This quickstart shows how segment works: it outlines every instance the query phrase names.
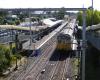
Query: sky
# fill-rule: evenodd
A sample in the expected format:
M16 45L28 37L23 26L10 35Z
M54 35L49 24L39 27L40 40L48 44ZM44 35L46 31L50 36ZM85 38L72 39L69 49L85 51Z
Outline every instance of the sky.
M85 8L89 8L87 7L91 6L92 2L91 1L93 0L0 0L0 8L59 8L63 7L68 8L82 8L84 6ZM100 10L100 0L94 0L94 8L98 10Z

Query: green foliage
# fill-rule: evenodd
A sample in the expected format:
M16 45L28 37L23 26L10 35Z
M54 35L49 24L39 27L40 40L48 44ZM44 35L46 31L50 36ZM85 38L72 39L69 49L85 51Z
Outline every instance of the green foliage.
M57 12L55 12L54 11L53 16L57 18L55 19L63 19L65 14L65 10L66 9L62 8Z
M4 11L0 11L0 25L4 23L4 20L7 14L8 13Z
M15 47L12 48L13 55L10 50L10 49L4 46L5 45L0 45L0 75L6 70L7 70L8 67L10 67L12 62L16 61L16 57L17 59L21 59L22 55L21 57L20 53L17 53Z
M36 21L40 21L40 17L42 16L37 17L39 16L35 17L31 17L31 21L33 22Z
M22 13L17 15L20 21L23 22L25 18L29 17L29 13L25 12L26 13Z
M13 47L12 50L12 54L15 54L16 52L16 47Z
M21 59L22 56L18 53L17 53L13 55L11 55L11 60L14 61L17 59L15 58L20 59Z
M5 17L7 14L8 13L4 11L0 11L0 17Z
M15 24L18 25L20 24L20 20L15 20Z
M93 13L91 9L88 9L86 12L86 22L87 26L91 26L92 24L92 19L93 21L93 25L100 23L100 12L96 10L93 11ZM77 20L79 21L79 25L82 26L82 12L79 12L78 15Z
M92 23L92 11L91 10L87 10L86 15L86 22L87 26L90 26Z
M82 25L82 12L79 12L78 15L77 20L78 18L79 24L81 27Z
M1 45L0 46L0 73L1 75L3 71L7 69L10 65L11 59L10 50Z
M24 16L25 15L22 14L18 15L18 16L21 22L25 21L24 20Z
M93 14L93 19L94 25L100 23L100 12L96 10L95 10Z
M3 17L0 16L0 25L3 24Z

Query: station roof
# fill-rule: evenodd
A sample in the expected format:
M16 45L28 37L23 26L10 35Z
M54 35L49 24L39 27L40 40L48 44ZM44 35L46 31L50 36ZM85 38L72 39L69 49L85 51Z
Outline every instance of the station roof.
M36 26L30 25L29 21L28 23L24 23L23 25L17 25L19 26L13 25L0 25L0 28L3 29L8 29L21 30L30 30L30 26L31 26L31 30L34 31L38 31L42 29L44 29L48 27L52 27L56 25L57 24L61 23L63 21L61 20L53 21L48 18L49 19L43 19L42 21L43 25L38 25L40 26L34 25Z

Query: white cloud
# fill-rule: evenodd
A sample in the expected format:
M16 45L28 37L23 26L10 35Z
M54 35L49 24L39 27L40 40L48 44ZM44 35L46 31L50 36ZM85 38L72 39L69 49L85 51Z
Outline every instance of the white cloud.
M50 8L57 7L66 7L67 8L72 7L70 8L78 7L82 8L84 3L84 7L87 7L91 6L91 1L93 0L0 0L0 8L43 8L52 7ZM100 1L99 0L95 0L94 2L94 6L95 8L100 10L99 5Z

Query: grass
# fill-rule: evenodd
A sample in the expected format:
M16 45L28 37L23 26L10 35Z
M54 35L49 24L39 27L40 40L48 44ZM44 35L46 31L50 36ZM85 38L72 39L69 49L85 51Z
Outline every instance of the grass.
M8 49L10 49L10 45L8 44L4 44L3 46ZM15 43L12 43L12 48L15 47Z
M78 64L79 66L78 58L73 58L72 65L73 63L73 68L74 72L73 70L75 76L76 75L78 74Z

